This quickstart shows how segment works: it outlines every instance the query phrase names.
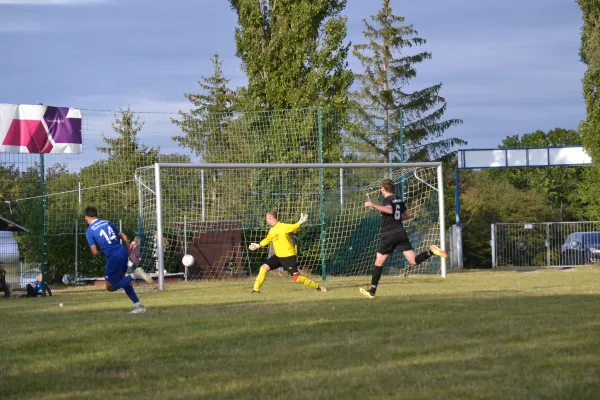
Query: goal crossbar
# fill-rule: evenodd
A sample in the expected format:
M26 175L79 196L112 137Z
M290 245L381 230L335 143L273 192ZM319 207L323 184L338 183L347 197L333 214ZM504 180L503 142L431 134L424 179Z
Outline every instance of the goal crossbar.
M295 163L281 163L271 164L253 163L249 164L227 163L208 163L204 164L184 163L156 163L154 167L163 168L204 168L211 169L220 168L224 169L235 168L247 169L266 168L312 168L316 169L321 168L388 168L415 167L441 167L442 162L417 162L415 163Z

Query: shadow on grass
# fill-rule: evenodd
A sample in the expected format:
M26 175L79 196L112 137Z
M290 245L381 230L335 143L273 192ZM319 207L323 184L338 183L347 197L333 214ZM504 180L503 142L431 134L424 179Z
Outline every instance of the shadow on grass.
M2 308L2 327L11 326L10 336L4 331L0 344L2 398L104 398L108 396L135 398L279 398L284 399L381 398L424 399L437 398L551 398L578 399L595 398L600 388L598 295L515 296L506 290L497 297L459 296L389 296L370 301L366 299L307 298L297 301L276 296L240 301L221 300L208 304L201 298L153 297L154 305L146 315L130 315L123 312L122 296L73 299L73 307L62 309L41 303L39 309L29 309L25 320L17 307ZM175 306L168 301L188 303Z

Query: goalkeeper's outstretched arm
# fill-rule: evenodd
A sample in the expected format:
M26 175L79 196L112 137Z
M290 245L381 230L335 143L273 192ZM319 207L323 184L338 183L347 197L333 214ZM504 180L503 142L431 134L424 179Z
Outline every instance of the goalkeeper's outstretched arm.
M304 213L301 213L301 216L297 223L299 225L301 225L308 221L308 214Z
M296 223L292 224L285 224L286 230L286 232L291 233L292 233L298 230L301 226L303 224L308 220L308 214L302 213L300 218Z
M271 243L273 239L271 234L269 231L269 234L259 243L251 243L249 246L249 250L253 251L258 249L261 247L265 247L270 243Z

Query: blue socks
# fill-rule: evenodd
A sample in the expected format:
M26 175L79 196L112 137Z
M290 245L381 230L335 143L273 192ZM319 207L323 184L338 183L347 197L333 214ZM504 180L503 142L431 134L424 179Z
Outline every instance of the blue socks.
M136 294L132 285L129 283L128 285L124 286L124 290L127 295L131 300L134 304L139 303L139 299Z
M131 275L127 275L117 283L112 285L112 289L116 291L117 290L122 288L130 299L135 304L139 303L139 299L137 296L131 283L133 279Z

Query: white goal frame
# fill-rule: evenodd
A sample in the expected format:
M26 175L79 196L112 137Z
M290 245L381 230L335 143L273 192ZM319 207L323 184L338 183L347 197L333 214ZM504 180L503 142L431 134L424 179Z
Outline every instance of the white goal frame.
M155 196L156 202L157 236L156 240L157 246L158 275L159 291L164 291L164 260L163 237L162 195L161 180L161 170L181 168L190 169L284 169L338 169L361 168L376 168L380 169L393 168L409 168L422 167L429 168L436 167L437 171L437 188L431 187L438 192L439 218L439 228L440 246L444 251L446 247L445 231L444 196L442 166L442 162L423 162L419 163L300 163L296 164L290 163L267 164L259 163L242 164L232 163L154 163ZM446 259L441 257L441 275L444 279L447 275Z

